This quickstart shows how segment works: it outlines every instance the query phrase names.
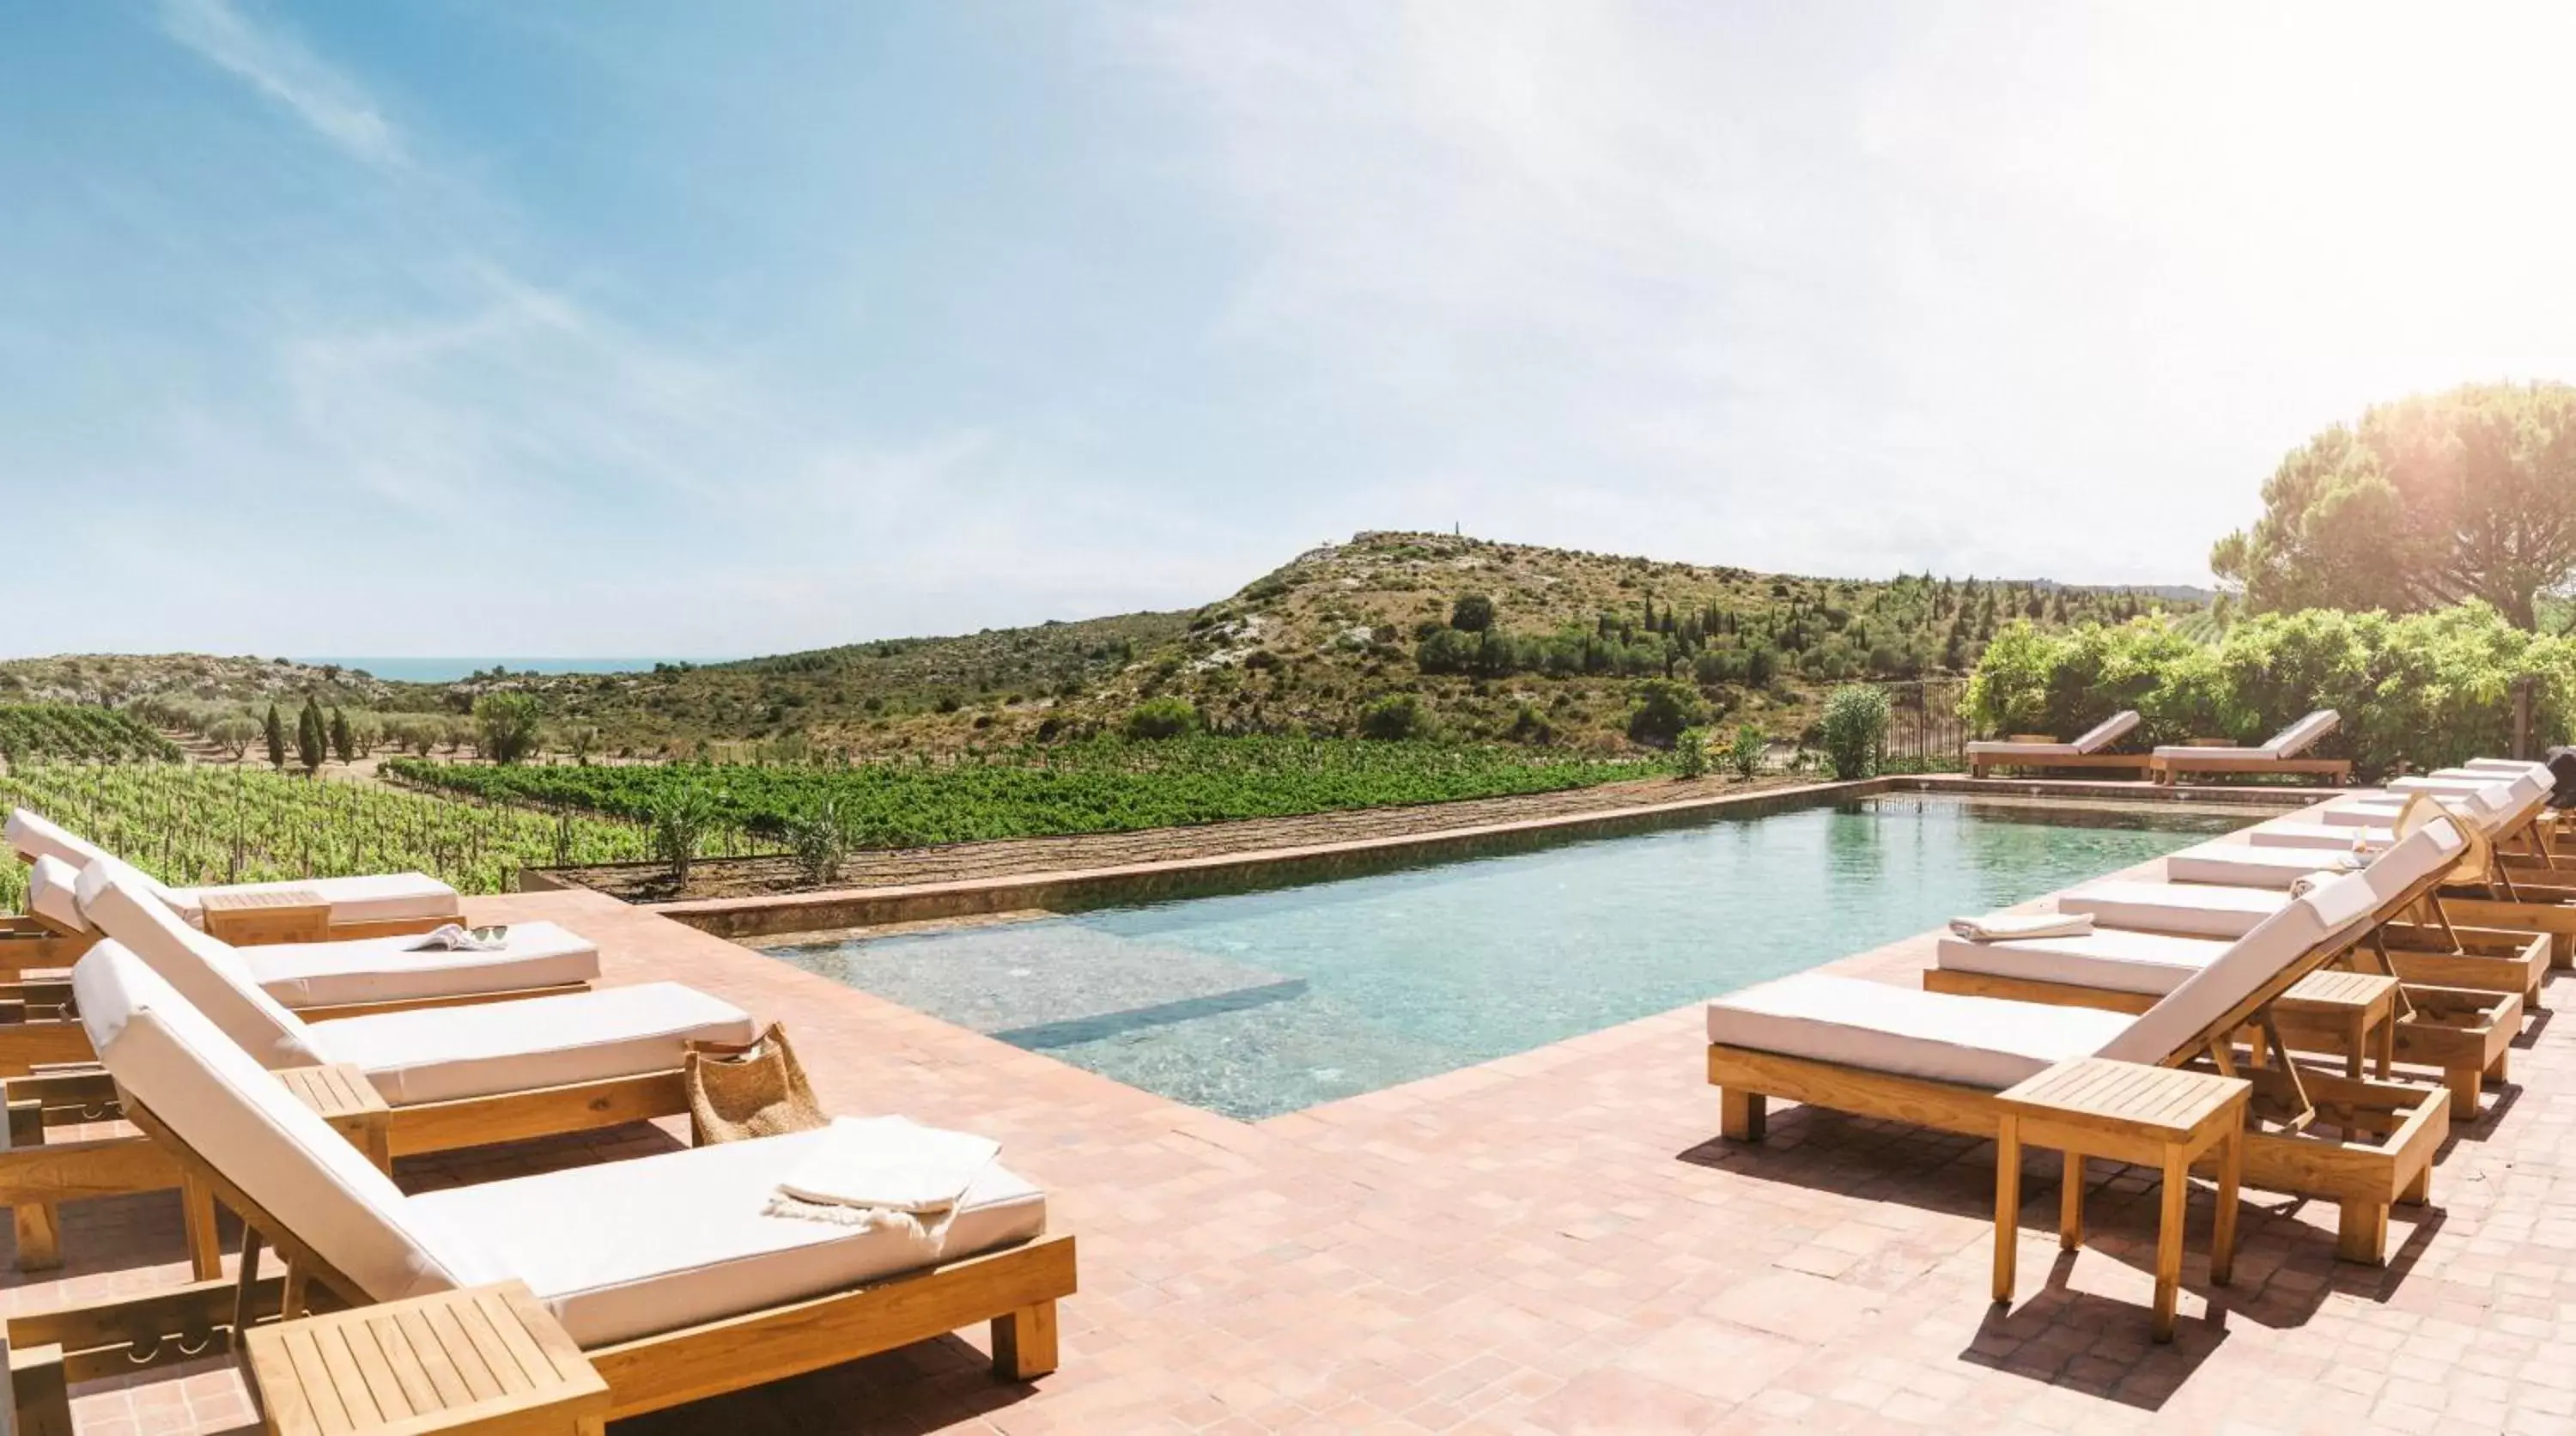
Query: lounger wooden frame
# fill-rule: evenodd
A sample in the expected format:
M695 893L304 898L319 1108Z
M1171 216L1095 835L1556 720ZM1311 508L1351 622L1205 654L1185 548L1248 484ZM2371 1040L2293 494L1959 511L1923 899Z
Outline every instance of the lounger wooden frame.
M2210 756L2198 757L2175 754L2149 754L2148 772L2153 782L2171 785L2180 774L2195 773L2226 775L2307 775L2327 777L2339 785L2350 782L2351 762L2346 759L2285 758L2213 752Z
M610 1388L612 1421L765 1384L944 1335L983 1320L990 1323L994 1367L1001 1380L1029 1381L1055 1370L1059 1360L1055 1303L1078 1290L1075 1238L1058 1233L841 1291L583 1351ZM265 1315L370 1305L372 1299L139 1104L124 1108L188 1176L241 1216L247 1229L236 1281L204 1280L174 1291L10 1319L12 1398L24 1436L69 1436L68 1385L90 1377L149 1368L236 1349L235 1333ZM288 1270L281 1281L261 1281L255 1252L262 1237L283 1256Z
M43 1065L84 1062L95 1059L85 1028L77 1018L68 979L35 979L0 984L0 1078L25 1075ZM301 1020L317 1021L409 1011L461 1007L545 997L571 995L591 990L588 983L577 982L389 1001L319 1005L292 1009Z
M33 915L0 915L0 976L15 976L26 972L68 968L103 938L98 932L68 933ZM331 924L324 941L343 941L426 934L460 918L452 915L438 918L421 918Z
M1984 778L1993 769L2014 768L2038 771L2052 769L2090 769L2127 770L2143 776L2149 771L2150 755L2142 753L2097 753L2045 756L1970 753L1969 758L1969 777Z
M166 1156L154 1160L152 1138L144 1132L47 1146L43 1138L48 1127L129 1119L103 1069L37 1073L0 1082L8 1113L10 1148L0 1151L0 1204L11 1208L20 1270L43 1270L60 1264L59 1202L180 1187L192 1270L201 1280L217 1273L221 1260L210 1196L181 1182ZM387 1125L391 1157L445 1151L614 1127L688 1112L684 1075L677 1068L609 1079L392 1108Z
M2508 1081L2509 1052L2523 1024L2520 995L2401 982L2409 1009L2392 1017L2395 1059L2406 1066L2436 1069L2449 1096L2451 1118L2467 1123L2478 1119L2481 1086ZM2154 995L1935 967L1923 971L1922 986L1929 991L2139 1014L2156 1004ZM2278 1028L2298 1049L2351 1060L2350 1034L2338 1024L2310 1020L2275 1007L2272 1016Z
M2300 1126L2248 1130L2242 1179L2249 1184L2338 1203L2338 1256L2372 1265L2385 1263L2389 1205L2428 1200L2432 1162L2449 1130L2449 1099L2437 1088L2292 1069L2283 1074L2341 1134L2331 1139ZM1707 1049L1708 1081L1721 1089L1721 1133L1732 1141L1761 1141L1768 1097L1989 1138L1999 1130L1995 1091L1712 1042ZM2188 1066L2206 1059L2216 1069L2236 1076L2233 1035L2250 1025L2272 1026L2269 1009L2275 999L2307 974L2340 957L2366 930L2358 929L2338 942L2322 943L2272 976L2166 1056L2159 1065ZM2432 892L2443 876L2436 872L2381 908L2376 918L2407 911Z

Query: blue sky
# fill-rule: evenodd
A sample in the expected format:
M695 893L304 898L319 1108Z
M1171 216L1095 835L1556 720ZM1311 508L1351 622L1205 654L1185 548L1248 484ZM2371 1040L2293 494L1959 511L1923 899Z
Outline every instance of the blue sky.
M2569 7L1528 4L791 4L0 0L0 500L17 582L0 653L188 648L261 653L742 653L1206 601L1312 545L1370 527L1419 527L1761 568L1870 576L1903 570L2190 582L2284 449L2375 399L2476 378L2576 377L2576 286L2566 282Z

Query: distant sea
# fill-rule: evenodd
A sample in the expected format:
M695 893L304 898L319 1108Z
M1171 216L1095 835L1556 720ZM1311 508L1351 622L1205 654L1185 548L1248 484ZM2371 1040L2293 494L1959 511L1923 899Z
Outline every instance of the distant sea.
M295 662L363 670L382 680L431 683L455 681L500 665L512 672L553 674L649 671L657 663L706 663L730 660L704 658L471 656L451 657L375 657L333 656L295 658Z

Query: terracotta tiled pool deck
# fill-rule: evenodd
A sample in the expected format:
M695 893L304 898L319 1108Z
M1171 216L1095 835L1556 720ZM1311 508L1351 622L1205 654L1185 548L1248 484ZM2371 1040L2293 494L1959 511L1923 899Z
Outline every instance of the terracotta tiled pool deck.
M2250 1190L2234 1287L2206 1300L2207 1185L2196 1191L2180 1335L2170 1348L2147 1343L2155 1184L2147 1173L2095 1163L2088 1247L2063 1259L2054 1241L2056 1154L2035 1153L2026 1174L2021 1300L2006 1314L1990 1305L1992 1145L1784 1106L1758 1149L1721 1143L1695 1006L1409 1085L1250 1125L1186 1107L909 1011L596 894L563 892L475 901L478 920L554 918L599 940L612 981L679 979L790 1025L826 1106L844 1113L895 1112L1000 1138L1009 1165L1047 1186L1053 1226L1079 1234L1082 1292L1063 1307L1063 1370L1030 1388L994 1383L972 1333L620 1426L650 1432L1614 1432L1892 1429L2494 1432L2576 1430L2576 1037L2539 1018L2485 1116L2454 1131L2427 1208L2398 1208L2385 1270L2336 1263L2331 1212ZM182 1279L176 1200L156 1196L68 1207L63 1280L22 1284L0 1296L14 1309ZM122 1389L85 1388L76 1411L87 1436L244 1429L250 1410L230 1369L209 1365ZM675 1145L665 1132L636 1130L403 1166L409 1186L476 1180ZM1911 984L1931 945L1921 938L1842 962L1837 970Z

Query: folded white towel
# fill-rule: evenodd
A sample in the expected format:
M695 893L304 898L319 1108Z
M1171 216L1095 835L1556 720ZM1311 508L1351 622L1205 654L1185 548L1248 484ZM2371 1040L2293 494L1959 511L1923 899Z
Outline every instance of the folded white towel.
M497 951L508 946L505 939L479 937L459 924L450 923L441 926L408 946L408 951Z
M920 1126L899 1116L866 1119L836 1119L814 1148L779 1183L770 1214L842 1221L865 1227L887 1215L944 1214L952 1209L977 1176L997 1158L999 1143L970 1134ZM794 1209L823 1207L824 1213Z
M1996 913L1977 918L1953 918L1948 926L1954 935L1968 942L1985 943L2014 940L2082 936L2094 931L2092 915L2055 913L2029 914Z

